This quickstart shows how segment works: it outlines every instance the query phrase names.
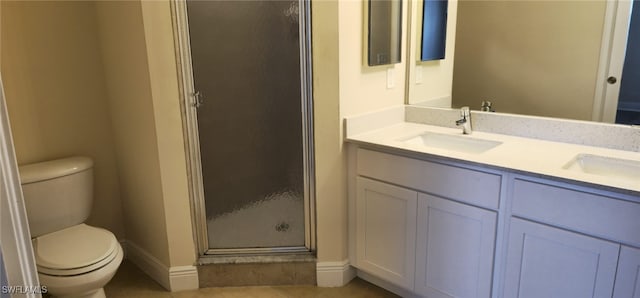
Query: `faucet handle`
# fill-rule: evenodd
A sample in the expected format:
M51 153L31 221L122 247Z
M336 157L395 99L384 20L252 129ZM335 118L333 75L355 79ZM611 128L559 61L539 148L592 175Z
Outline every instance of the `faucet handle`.
M461 119L456 121L456 125L458 126L462 125L463 130L463 134L471 134L472 132L471 125L470 110L468 106L465 106L460 109Z

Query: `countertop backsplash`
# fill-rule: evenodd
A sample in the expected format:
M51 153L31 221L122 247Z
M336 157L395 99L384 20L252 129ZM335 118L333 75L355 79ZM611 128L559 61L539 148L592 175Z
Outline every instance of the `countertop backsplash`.
M471 116L472 130L477 131L509 135L543 140L561 142L629 151L640 152L640 127L634 127L626 125L617 125L606 123L520 115L512 114L472 111ZM455 121L460 118L460 109L435 108L412 106L405 106L405 121L409 122L455 128Z

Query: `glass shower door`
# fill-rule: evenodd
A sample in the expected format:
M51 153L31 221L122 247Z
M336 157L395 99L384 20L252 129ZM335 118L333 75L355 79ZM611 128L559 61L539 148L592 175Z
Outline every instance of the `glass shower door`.
M304 175L303 108L301 89L301 45L299 36L298 1L187 1L187 8L194 86L203 98L197 112L202 178L205 200L209 248L215 250L256 248L305 247Z

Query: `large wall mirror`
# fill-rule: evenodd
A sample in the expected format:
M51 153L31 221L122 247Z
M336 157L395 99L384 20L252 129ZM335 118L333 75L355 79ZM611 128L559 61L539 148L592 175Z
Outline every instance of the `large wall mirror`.
M480 109L482 101L490 100L497 112L586 120L613 122L628 124L640 124L640 1L526 1L504 0L495 1L449 0L445 59L433 61L420 61L422 21L424 3L431 0L417 0L410 3L407 94L407 104L457 108L463 106Z

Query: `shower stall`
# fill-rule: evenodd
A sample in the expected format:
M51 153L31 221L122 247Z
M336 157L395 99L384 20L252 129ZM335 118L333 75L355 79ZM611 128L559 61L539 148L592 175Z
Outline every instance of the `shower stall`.
M279 252L307 252L314 249L313 163L309 1L208 1L188 0L174 2L174 14L181 62L185 117L191 178L191 191L198 244L202 255L268 254Z

